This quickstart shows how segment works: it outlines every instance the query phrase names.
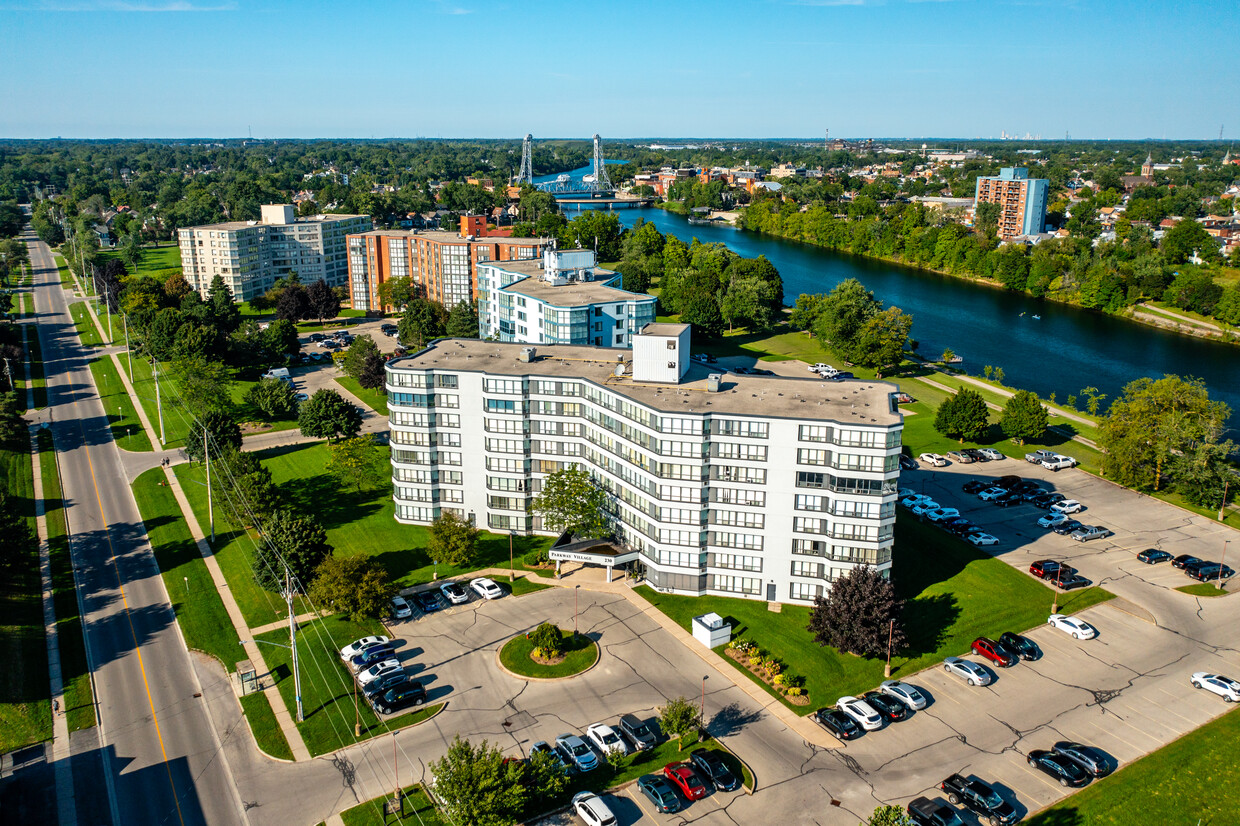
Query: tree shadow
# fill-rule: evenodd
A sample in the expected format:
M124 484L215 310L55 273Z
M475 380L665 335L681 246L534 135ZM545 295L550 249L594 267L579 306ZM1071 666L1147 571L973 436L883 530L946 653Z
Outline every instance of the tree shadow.
M761 717L761 713L755 709L742 708L738 703L733 702L719 710L706 725L707 731L716 738L729 736L737 733L746 726L757 722Z
M961 613L955 596L950 594L939 594L919 598L906 602L902 622L906 635L907 644L904 653L914 657L937 651L946 637L947 631L955 622Z
M1030 826L1083 826L1086 822L1077 809L1070 807L1061 809L1054 809L1042 812L1034 816L1025 822Z
M349 523L359 521L381 510L383 506L376 498L375 493L370 491L342 491L337 480L328 474L319 474L309 477L290 479L280 485L281 495L295 511L313 514L318 523L327 529L337 528Z

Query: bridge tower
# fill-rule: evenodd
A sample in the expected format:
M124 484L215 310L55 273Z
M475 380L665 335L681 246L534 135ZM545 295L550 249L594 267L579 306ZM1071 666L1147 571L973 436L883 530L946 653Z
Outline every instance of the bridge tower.
M594 187L597 190L612 190L613 188L606 171L605 164L601 148L601 139L600 135L596 133L593 137L593 169L595 178Z
M519 185L524 183L533 184L532 163L532 134L527 133L523 140L522 147L522 157L520 171L515 183Z

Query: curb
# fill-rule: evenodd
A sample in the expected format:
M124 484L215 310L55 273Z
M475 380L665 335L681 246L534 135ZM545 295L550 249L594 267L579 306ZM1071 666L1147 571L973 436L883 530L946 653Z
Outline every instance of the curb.
M581 676L593 670L601 660L602 649L598 642L592 640L596 653L596 658L589 666L577 673L560 677L541 677L520 675L506 668L501 661L500 653L508 643L498 649L495 656L496 664L502 672L515 679L545 682L555 682L573 679ZM509 642L518 638L514 636Z

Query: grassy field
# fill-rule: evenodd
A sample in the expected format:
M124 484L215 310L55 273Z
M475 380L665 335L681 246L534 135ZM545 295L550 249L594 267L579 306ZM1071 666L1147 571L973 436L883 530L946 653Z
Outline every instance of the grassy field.
M1235 759L1235 744L1240 737L1240 710L1234 710L1183 737L1081 790L1025 821L1030 826L1129 826L1133 824L1185 824L1189 826L1233 826L1240 811L1240 764Z
M264 692L256 692L240 697L241 706L260 749L273 757L293 761L293 754L287 739L278 722L268 698Z
M355 623L344 616L338 615L302 624L298 631L298 651L305 721L297 725L312 756L328 753L344 746L420 722L437 713L442 704L431 705L381 721L360 696L355 707L353 681L338 653L339 649L353 640L368 635L385 633L379 621ZM295 683L291 669L291 651L276 645L264 645L263 658L272 672L289 711L295 715L296 705ZM260 635L258 639L281 645L288 645L288 629L281 629ZM361 738L354 738L354 726L360 720Z
M100 337L93 318L84 302L75 302L69 306L70 313L74 320L75 325L81 344L85 347L97 347L104 346L104 341Z
M1204 583L1196 583L1176 588L1177 591L1193 596L1202 597L1213 597L1224 596L1229 593L1227 590L1218 588L1215 583Z
M156 277L162 282L169 276L166 270L175 270L180 273L182 266L179 245L174 242L168 245L160 246L143 246L142 251L142 258L134 269L125 264L131 275ZM112 259L120 259L119 250L100 250L99 254L101 262Z
M55 264L58 269L60 279L62 286L73 291L76 287L74 280L69 270L66 260L60 254L53 255Z
M897 521L892 576L899 596L906 600L904 623L909 646L892 658L892 675L905 678L950 656L966 653L976 636L998 636L1005 631L1022 631L1044 624L1053 600L1053 590L1005 563L929 525L901 514ZM788 706L798 714L806 714L844 695L857 695L881 683L885 661L858 657L816 645L807 629L809 607L784 604L781 613L769 612L765 601L711 597L689 597L660 594L643 585L636 591L688 630L692 617L713 610L733 625L733 638L746 638L780 659L788 673L803 677L811 701L808 706ZM1072 613L1113 596L1099 587L1060 596L1061 612ZM763 686L747 669L735 666Z
M0 587L0 660L6 664L0 672L0 754L52 738L52 726L46 643L44 632L37 542L31 541L4 566ZM23 428L16 441L0 443L0 482L8 497L8 506L25 518L31 537L35 537L33 474L28 438Z
M389 416L386 393L381 389L374 390L362 388L356 379L344 375L335 378L336 382L355 396L374 411L384 416Z
M216 656L231 673L243 653L240 642L210 574L178 506L171 488L166 486L162 469L156 467L139 476L132 488L162 575L187 646Z
M536 582L524 576L518 576L514 583L511 577L507 576L492 576L491 579L499 584L505 585L513 596L519 596L544 590L551 588L556 586ZM503 563L500 563L500 567L503 567Z
M26 333L26 340L28 355L30 380L33 386L33 401L36 409L41 409L47 406L47 393L45 371L41 355L41 347L35 326L29 326Z
M96 724L93 695L70 553L68 533L58 466L50 431L44 430L39 433L38 444L49 548L49 555L64 694L64 707L70 732L92 727Z
M106 413L112 437L119 447L127 451L144 452L153 449L149 438L138 416L136 408L123 383L114 361L109 355L91 359L89 366L102 404Z
M25 293L21 295L22 316L29 317L35 315L34 300L32 293Z
M346 826L388 826L393 823L402 826L446 826L444 821L419 784L402 789L405 815L399 816L384 816L384 806L390 795L361 803L341 813L341 818Z
M523 676L545 679L566 677L578 674L590 668L599 658L599 650L597 644L584 635L574 637L570 634L565 637L563 662L553 665L541 665L530 658L535 645L524 635L516 636L503 646L499 654L501 664L513 673Z

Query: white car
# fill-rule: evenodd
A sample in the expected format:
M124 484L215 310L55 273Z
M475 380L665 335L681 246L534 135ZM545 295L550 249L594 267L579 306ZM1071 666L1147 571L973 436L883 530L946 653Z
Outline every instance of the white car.
M824 372L831 373L837 372L836 368L828 364L822 363L816 363L808 368L811 372L822 373Z
M396 619L406 619L412 617L412 607L404 597L400 596L394 596L391 601L392 616Z
M926 499L911 507L911 511L916 515L922 515L941 507L938 503L930 499Z
M949 657L944 660L944 668L947 672L963 679L971 686L984 686L989 684L992 680L990 673L976 663L966 659L955 657Z
M844 696L837 700L837 708L853 719L866 731L876 730L882 727L882 717L867 702L852 696Z
M630 751L627 743L608 725L599 723L589 726L586 732L587 739L605 756L611 751L618 750L627 755Z
M966 540L976 546L987 546L999 544L999 539L991 534L985 533L975 533L967 535Z
M378 635L361 638L347 645L339 651L342 660L349 661L366 647L377 644L390 642L390 638L386 636Z
M454 604L465 604L469 599L467 591L457 582L453 581L444 582L440 587L440 592L449 603Z
M979 499L986 501L992 501L1008 493L1007 489L997 486L984 490L978 494Z
M1005 454L994 448L982 448L978 451L987 459L993 461L1005 458Z
M1240 702L1240 683L1227 677L1205 672L1196 672L1191 677L1191 683L1198 689L1205 689L1219 695L1228 703Z
M502 597L504 593L502 589L493 581L487 578L478 578L470 581L470 587L484 599L491 600Z
M910 494L902 499L901 503L904 507L909 508L915 507L923 502L931 501L930 497L925 494Z
M884 693L900 701L913 710L920 710L925 708L927 703L925 696L912 685L894 680L888 680L881 683L880 690Z
M959 509L948 507L940 507L925 512L923 515L929 520L933 522L939 522L951 518L959 516L960 514Z
M593 792L584 791L575 795L572 799L572 805L577 814L587 826L614 826L617 822L615 816L603 800Z
M1074 514L1081 511L1085 508L1079 501L1071 499L1067 499L1051 506L1050 510L1053 512L1068 515Z
M1047 528L1053 528L1067 521L1068 517L1066 514L1053 511L1039 518L1037 523L1040 527Z
M294 395L294 400L299 403L303 402L308 401L309 395L303 392L299 392Z
M919 460L936 467L948 466L948 461L941 455L934 453L923 453L918 456Z
M360 686L364 686L375 680L402 669L400 662L394 658L389 658L373 665L359 672L357 676L357 681Z
M1047 623L1052 626L1070 635L1076 639L1093 639L1097 633L1093 627L1082 621L1062 614L1053 614L1048 617Z

